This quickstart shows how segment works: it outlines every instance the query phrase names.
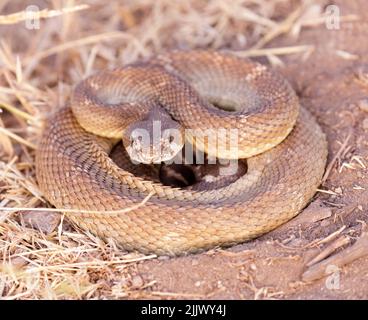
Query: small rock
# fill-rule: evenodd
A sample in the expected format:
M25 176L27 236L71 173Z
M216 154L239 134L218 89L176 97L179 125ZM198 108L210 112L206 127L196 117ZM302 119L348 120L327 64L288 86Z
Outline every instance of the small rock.
M26 259L21 256L17 256L11 259L11 265L16 268L21 268L28 264L29 263Z
M288 244L288 246L294 247L301 246L302 246L304 242L302 238L294 238L296 239L292 239Z
M196 287L200 287L201 285L201 281L196 281L194 285Z
M341 187L336 187L338 188L335 188L334 192L338 194L342 194L342 192L343 192Z
M225 288L221 280L217 281L217 287L220 289Z
M170 260L171 257L169 256L162 255L164 256L158 256L157 259L160 260L165 261Z
M193 267L194 266L196 266L200 263L197 261L199 260L193 259L191 263Z
M133 276L133 277L131 281L131 284L133 288L139 288L143 286L144 282L141 276L137 275Z
M368 66L366 65L362 65L358 67L356 71L356 75L358 79L361 83L361 84L366 85L368 84Z
M21 218L22 218L26 226L36 229L46 234L50 234L56 229L59 224L62 216L58 213L46 211L35 211L29 210L31 211L26 211L21 214Z
M366 118L365 120L364 118L362 125L364 130L367 131L368 131L368 118Z
M323 220L322 222L321 220L320 226L322 227L326 227L330 225L331 224L329 220Z
M358 106L362 111L367 112L368 112L368 98L364 98L366 99L362 99L358 102Z

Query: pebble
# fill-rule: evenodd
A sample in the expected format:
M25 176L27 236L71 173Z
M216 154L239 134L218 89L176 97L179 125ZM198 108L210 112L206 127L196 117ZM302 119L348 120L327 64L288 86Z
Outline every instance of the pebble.
M28 264L29 262L21 256L18 256L11 259L11 264L13 267L20 268Z
M192 260L192 263L191 261L192 266L196 266L200 264L199 263L198 260Z
M201 281L196 281L194 285L196 287L200 287L201 285Z
M323 220L320 224L321 227L326 227L330 225L331 224L329 220L325 219L327 220Z
M131 284L133 288L139 288L143 286L144 282L141 276L137 275L136 275L132 277Z
M368 131L368 118L366 118L365 120L364 118L362 125L363 125L363 129L366 131Z
M30 210L22 213L21 216L26 226L29 227L34 228L46 234L52 233L58 226L60 222L61 218L61 214L53 212L45 211L34 211Z
M340 187L336 187L338 188L335 188L334 192L338 194L342 194L342 188Z
M368 112L368 98L364 98L366 99L361 99L358 103L359 108L363 111L366 112Z

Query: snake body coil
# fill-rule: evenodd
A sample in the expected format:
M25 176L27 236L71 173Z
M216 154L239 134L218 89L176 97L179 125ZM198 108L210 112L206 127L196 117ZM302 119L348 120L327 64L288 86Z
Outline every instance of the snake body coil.
M111 71L106 71L86 79L77 86L69 105L58 111L50 121L42 137L36 157L36 169L38 182L46 197L55 207L62 209L79 209L81 213L68 214L69 219L85 229L105 238L115 238L124 249L158 254L177 255L242 242L264 234L287 221L299 213L311 199L320 183L324 171L327 155L326 139L320 128L308 111L299 106L298 99L289 85L284 79L260 64L226 54L204 51L181 52L177 51L153 58L147 62L132 65ZM225 186L208 190L198 190L174 188L137 177L116 165L108 156L116 140L132 123L142 121L157 105L186 129L204 130L209 129L236 129L238 133L239 158L247 158L247 173ZM213 155L232 159L232 153L225 150ZM143 204L139 205L149 193L153 195ZM229 141L219 139L219 144L226 145ZM125 208L131 208L125 212L114 212ZM214 104L228 110L219 110ZM203 151L210 152L209 148L203 147Z

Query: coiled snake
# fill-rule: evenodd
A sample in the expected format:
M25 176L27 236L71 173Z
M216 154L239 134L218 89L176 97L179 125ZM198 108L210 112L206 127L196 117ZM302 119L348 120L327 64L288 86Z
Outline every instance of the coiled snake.
M299 101L289 84L282 77L260 64L228 54L210 51L174 51L145 61L109 71L103 71L82 81L75 89L68 105L59 110L50 120L40 142L36 157L36 170L38 182L48 201L59 209L79 209L82 213L67 213L68 217L79 226L105 239L114 238L124 249L156 254L176 255L240 243L266 233L297 215L311 199L321 181L327 157L327 145L325 137L317 123L307 110L299 106ZM209 128L214 131L237 129L237 158L247 158L247 172L228 184L208 189L175 188L139 177L116 165L109 155L118 138L122 139L131 158L147 163L160 160L151 155L159 151L165 161L179 151L183 144L174 142L172 136L161 137L158 148L155 144L146 145L134 132L146 128L152 134L152 120L161 120L161 126L177 129L182 133L184 128L202 133ZM227 148L230 137L217 138L217 148L208 148L208 140L200 138L194 142L197 149L221 158L234 158L234 153Z

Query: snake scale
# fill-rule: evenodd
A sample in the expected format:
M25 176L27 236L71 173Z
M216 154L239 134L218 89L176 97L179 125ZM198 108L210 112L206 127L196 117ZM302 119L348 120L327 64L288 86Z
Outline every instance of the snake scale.
M311 114L299 104L298 98L286 80L275 72L257 62L214 51L174 51L110 71L103 71L84 80L76 87L69 103L54 114L43 133L36 156L36 172L39 185L48 201L60 210L79 209L81 213L67 213L67 217L79 226L105 239L113 238L125 250L137 250L145 254L176 255L196 252L219 246L229 246L257 237L279 226L297 215L311 199L321 181L327 158L327 143L324 134ZM206 190L170 187L155 181L145 180L116 165L109 155L116 142L137 123L149 120L153 113L156 118L163 117L164 121L179 123L181 129L238 129L238 158L247 158L247 172L228 184ZM196 147L220 158L232 158L233 154L226 150L219 153L202 145ZM142 146L134 149L137 140L124 142L124 147L131 147L131 153L142 151ZM223 138L218 144L225 145L230 142Z

